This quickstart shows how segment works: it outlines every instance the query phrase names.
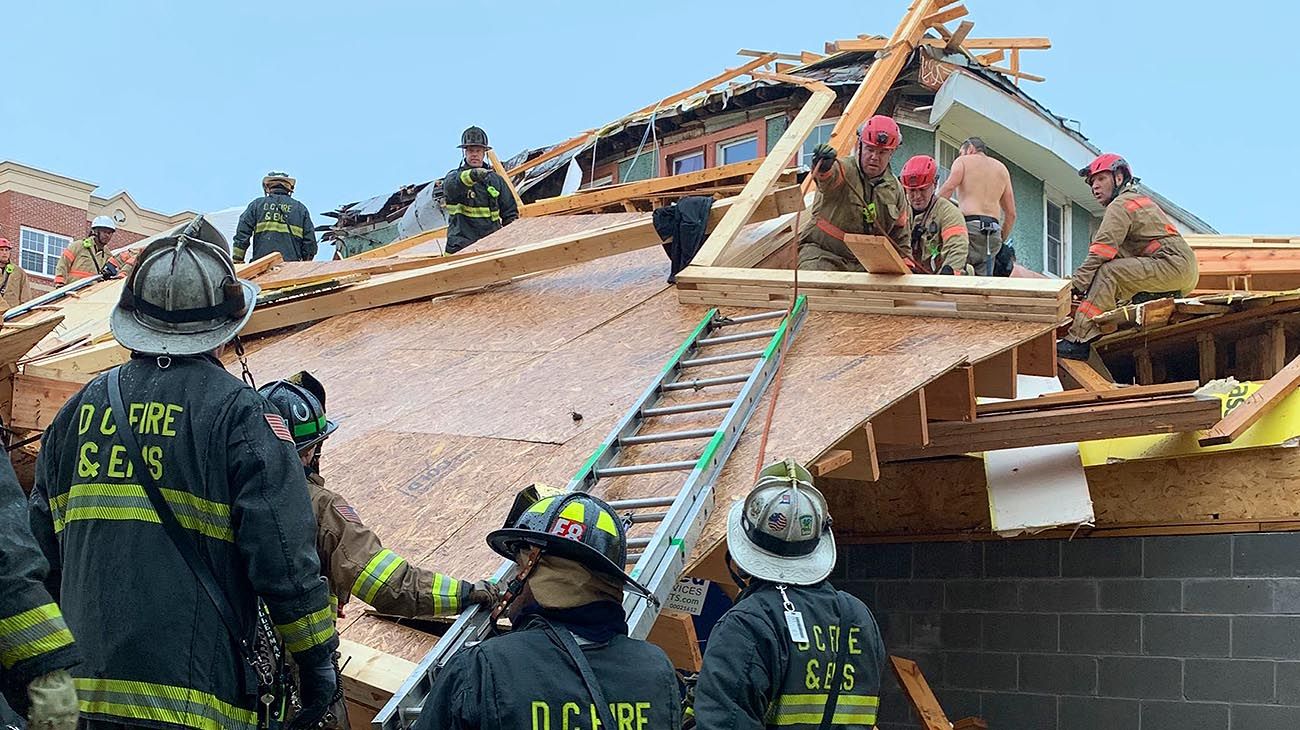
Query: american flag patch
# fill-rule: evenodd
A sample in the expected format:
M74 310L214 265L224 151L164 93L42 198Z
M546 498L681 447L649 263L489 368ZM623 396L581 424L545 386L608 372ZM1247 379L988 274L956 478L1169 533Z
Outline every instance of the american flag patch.
M338 512L341 517L347 521L358 524L362 524L358 514L352 506L345 504L335 504L334 509Z
M770 514L768 522L768 526L770 530L781 530L785 529L788 523L784 514L779 512Z
M294 440L282 417L277 414L270 414L268 413L264 415L266 421L277 437L293 445Z

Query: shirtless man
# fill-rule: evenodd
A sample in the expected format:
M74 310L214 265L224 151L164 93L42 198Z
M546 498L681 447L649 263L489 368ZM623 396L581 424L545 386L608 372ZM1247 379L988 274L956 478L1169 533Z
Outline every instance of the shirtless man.
M986 154L988 148L979 137L971 137L962 144L959 155L954 162L949 176L936 193L940 198L950 198L956 190L960 209L966 221L970 246L970 261L977 275L991 275L995 261L1003 242L1002 231L1012 231L1016 218L1015 201L1008 169L1004 164Z

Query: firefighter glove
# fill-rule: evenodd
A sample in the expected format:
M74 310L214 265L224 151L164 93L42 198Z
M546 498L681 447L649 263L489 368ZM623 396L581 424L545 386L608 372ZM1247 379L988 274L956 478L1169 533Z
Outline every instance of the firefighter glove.
M938 273L942 275L954 275L955 272L951 266L945 264L939 271Z
M102 271L102 275L105 280L115 279L119 273L119 268L111 261L105 263Z
M499 585L487 580L479 580L474 583L469 593L468 600L469 603L487 606L493 605L499 601L501 596L501 591Z
M835 149L828 144L822 143L815 147L813 153L813 168L823 174L829 171L837 158Z
M32 680L28 687L28 694L31 704L28 727L32 730L75 730L79 716L79 703L73 680L67 670L58 670Z
M341 694L338 674L333 657L327 655L317 662L315 666L299 666L300 693L302 706L293 719L289 730L303 730L322 727L329 722L330 710Z

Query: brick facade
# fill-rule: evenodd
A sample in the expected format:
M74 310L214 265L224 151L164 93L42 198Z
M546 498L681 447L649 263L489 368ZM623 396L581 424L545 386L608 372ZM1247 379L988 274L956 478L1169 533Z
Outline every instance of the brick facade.
M0 192L0 236L9 240L15 248L14 261L19 261L20 231L24 227L65 236L75 241L85 238L89 232L89 216L87 210L13 191ZM143 239L145 235L120 229L114 236L110 248L115 250ZM37 292L48 291L52 286L52 277L33 272L28 273Z
M977 714L998 730L1157 730L1194 727L1203 730L1279 730L1300 725L1300 532L1227 535L930 543L845 546L833 582L863 599L876 614L889 653L916 659L951 720ZM884 730L921 728L890 672L886 672L879 727Z

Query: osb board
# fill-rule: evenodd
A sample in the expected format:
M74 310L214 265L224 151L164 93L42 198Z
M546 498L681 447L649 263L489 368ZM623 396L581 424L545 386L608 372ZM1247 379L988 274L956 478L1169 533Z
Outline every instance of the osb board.
M521 218L476 242L463 252L486 251L500 249L593 230L650 217L645 213L606 213L585 215L561 215ZM400 252L401 256L435 255L446 248L445 238L438 238Z
M1210 526L1220 522L1285 520L1300 517L1300 448L1275 448L1222 453L1176 459L1126 462L1086 468L1098 528L1166 524L1199 524ZM882 465L880 481L869 483L828 479L820 481L840 535L845 538L911 534L986 533L990 530L985 474L982 461L974 458L953 459Z

